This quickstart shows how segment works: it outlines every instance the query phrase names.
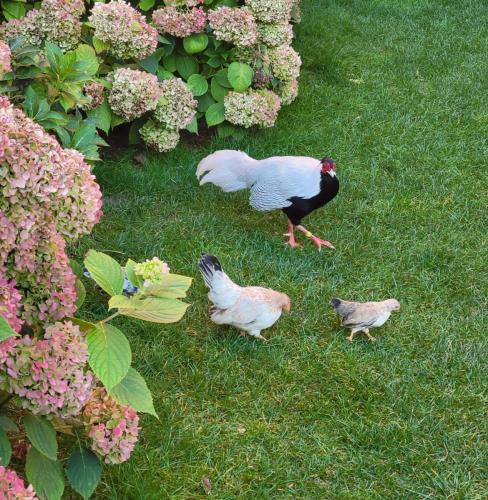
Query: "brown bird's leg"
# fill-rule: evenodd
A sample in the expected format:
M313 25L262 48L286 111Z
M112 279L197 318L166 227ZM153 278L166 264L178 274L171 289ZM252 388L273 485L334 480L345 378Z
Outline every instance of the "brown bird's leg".
M353 340L355 335L360 329L353 328L352 330L351 328L351 332L350 334L347 338L347 341L348 339L351 343Z
M291 248L295 248L300 247L300 244L296 242L294 235L294 225L290 222L292 221L288 221L288 230L289 232L284 234L285 236L289 236L289 240L284 244L290 246Z
M328 247L332 249L336 248L329 242L325 240L323 240L315 236L309 231L304 227L298 224L297 229L304 233L305 236L310 239L315 246L319 249L320 252L322 245Z
M364 332L366 335L369 341L375 341L376 339L371 334L370 336L369 329L365 329Z

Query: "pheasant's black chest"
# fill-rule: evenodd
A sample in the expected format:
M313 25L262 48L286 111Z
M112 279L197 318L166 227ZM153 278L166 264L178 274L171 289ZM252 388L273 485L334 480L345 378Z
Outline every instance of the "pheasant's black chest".
M304 217L313 211L323 206L334 198L337 194L339 190L339 183L338 179L327 174L322 174L321 179L320 192L312 198L307 198L293 197L288 200L293 204L291 206L283 208L283 211L294 225L298 225Z

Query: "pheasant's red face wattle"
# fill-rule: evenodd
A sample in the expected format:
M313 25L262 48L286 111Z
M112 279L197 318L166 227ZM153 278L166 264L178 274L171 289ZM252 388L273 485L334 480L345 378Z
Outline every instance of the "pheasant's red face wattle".
M322 171L323 173L327 173L332 171L335 172L336 168L336 163L332 158L328 157L327 157L323 159L322 160Z

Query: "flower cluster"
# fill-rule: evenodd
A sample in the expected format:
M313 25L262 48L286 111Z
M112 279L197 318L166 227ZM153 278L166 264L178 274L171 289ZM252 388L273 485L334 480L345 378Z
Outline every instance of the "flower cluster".
M291 16L291 12L294 0L245 0L245 4L251 11L258 21L268 23L285 23L289 22Z
M128 3L121 0L114 0L107 4L97 3L93 6L89 20L94 30L94 35L106 45L106 50L115 57L122 59L130 59L141 60L145 58L155 51L158 41L158 35L157 30L148 24L143 16Z
M80 18L85 12L85 0L42 0L42 8L48 10L52 11L65 12L70 14L75 17Z
M3 74L12 70L11 65L11 52L9 46L4 42L0 40L0 79Z
M278 24L271 24L259 23L258 26L259 38L262 43L270 47L275 47L283 45L290 45L293 39L293 30L292 25L288 23Z
M286 45L283 45L278 47L270 49L269 53L272 72L275 77L281 81L288 82L297 79L300 73L301 59L298 53L290 46Z
M96 108L102 104L104 100L105 96L105 87L101 83L95 82L91 82L84 85L83 92L84 96L88 99L87 103L83 104L82 108L85 110L92 110Z
M158 283L164 280L164 276L168 274L170 271L168 264L162 261L158 257L153 257L153 259L144 261L146 262L136 264L134 267L134 272L144 280L144 286L147 286L152 283Z
M8 280L2 271L0 269L0 314L8 323L14 331L19 332L22 325L22 320L18 317L21 303L21 297L15 286L15 280Z
M0 179L0 219L3 239L0 243L0 269L4 270L7 279L16 281L16 287L22 296L21 318L31 325L40 321L57 320L75 312L75 278L69 266L63 238L74 240L90 231L101 216L101 192L81 154L76 151L62 149L55 139L22 113L11 106L7 98L0 96L0 162L3 170Z
M225 115L225 119L231 123L248 128L252 126L270 127L274 125L281 103L279 98L273 91L263 89L261 90L249 90L243 93L233 92L229 92L224 99Z
M301 22L301 14L300 1L302 0L293 0L293 3L291 11L291 21L296 24L297 24Z
M44 0L41 5L40 9L32 9L21 19L13 19L3 24L0 28L0 35L7 40L23 36L28 44L39 46L46 41L54 43L64 50L70 50L78 45L81 35L82 26L79 17L84 13L84 4L81 12L80 0L72 0L73 8L68 8L62 0Z
M186 10L179 10L174 7L164 7L155 11L152 18L155 26L159 32L163 34L167 33L177 37L184 38L194 33L203 32L206 22L206 14L202 8L194 8Z
M277 92L281 100L284 105L288 105L292 103L296 98L298 94L298 80L294 79L287 82L284 82L278 87Z
M170 130L166 128L154 120L153 119L149 119L140 130L140 135L143 140L150 148L162 153L169 151L175 148L179 141L179 135L178 131Z
M104 388L95 388L83 411L83 419L87 428L87 434L91 441L91 449L104 457L104 461L109 464L118 464L128 460L138 439L139 429L139 418L136 412L129 407L120 404L108 394Z
M94 380L93 374L87 370L88 348L85 340L78 327L70 322L56 323L46 328L43 340L26 336L22 338L10 338L0 344L0 387L20 397L22 407L36 414L54 414L62 418L66 418L79 414L90 397Z
M256 23L253 15L247 8L234 8L224 6L208 12L209 23L217 39L232 43L238 47L245 47L250 46L256 43L258 35Z
M128 68L119 68L111 76L113 82L111 91L108 98L111 109L126 120L131 121L141 116L145 113L155 109L162 92L156 76L149 73Z
M204 0L164 0L165 5L175 7L188 7L188 8L197 6L204 3Z
M165 80L160 84L162 93L154 113L154 118L160 123L170 130L176 130L181 129L190 124L195 114L198 103L194 98L192 93L188 87L180 78Z
M18 476L16 472L10 469L0 466L0 497L4 500L38 500L31 484L26 488L24 481Z

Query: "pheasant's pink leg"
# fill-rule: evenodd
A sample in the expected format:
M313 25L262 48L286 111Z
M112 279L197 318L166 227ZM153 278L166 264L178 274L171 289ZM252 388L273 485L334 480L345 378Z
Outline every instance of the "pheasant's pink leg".
M288 226L289 232L284 234L285 236L289 236L289 239L285 244L291 247L292 248L296 248L301 246L296 242L294 235L294 228L293 224L289 221L288 222Z
M320 251L322 246L324 246L328 247L332 249L336 248L329 242L325 240L323 240L315 236L309 231L304 227L298 224L297 229L304 233L306 237L310 239L312 242L319 250Z

